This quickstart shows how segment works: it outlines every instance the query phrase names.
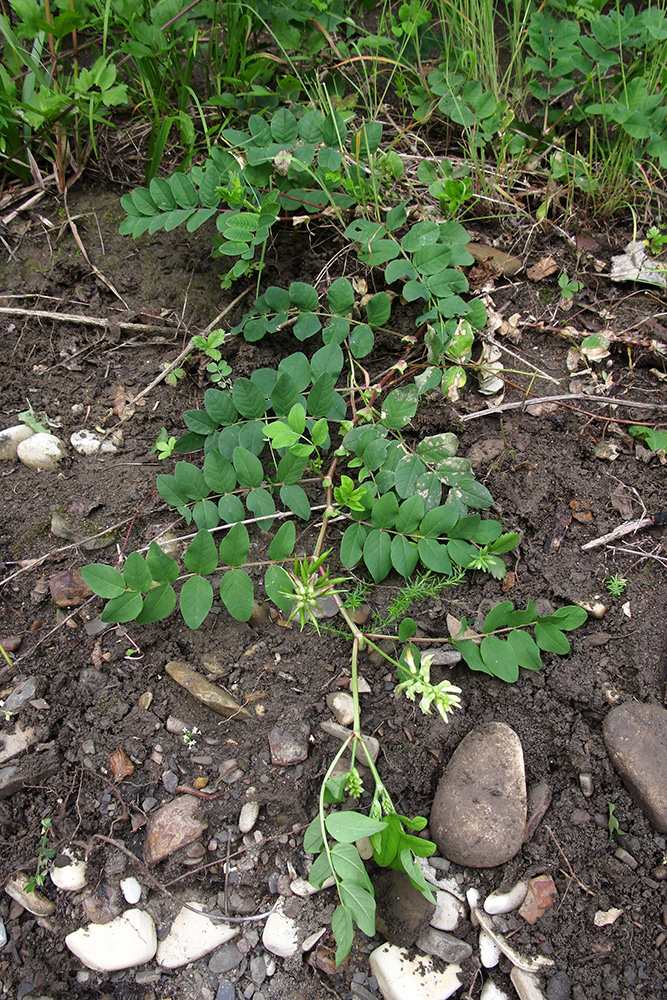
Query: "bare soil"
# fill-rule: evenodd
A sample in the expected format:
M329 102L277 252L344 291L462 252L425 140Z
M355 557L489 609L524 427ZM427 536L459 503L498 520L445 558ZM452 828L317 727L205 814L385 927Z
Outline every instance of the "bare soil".
M664 305L654 292L613 285L596 271L587 252L607 265L632 234L591 232L579 262L586 284L569 313L560 306L556 278L497 280L492 300L505 317L520 314L518 344L508 343L506 402L569 392L568 350L577 340L563 329L616 331L624 337L595 369L600 391L628 405L599 405L600 395L531 412L523 407L466 419L487 407L472 378L456 404L434 397L414 435L454 430L494 497L506 529L522 532L518 557L509 559L511 590L482 575L411 611L426 634L444 634L447 613L472 619L507 596L520 606L533 599L541 610L599 595L609 610L574 633L569 657L545 656L545 668L511 686L456 666L450 676L463 690L463 709L447 725L392 694L394 682L386 666L361 663L372 692L363 696L363 729L381 739L380 771L404 813L427 815L443 767L466 732L491 719L511 724L523 743L529 787L547 782L553 801L534 837L510 863L490 871L450 870L483 893L544 871L559 889L556 903L533 928L512 917L514 947L553 956L558 977L548 987L549 1000L657 1000L665 995L665 894L654 871L662 862L667 845L626 793L605 752L600 726L611 706L629 698L665 705L665 530L659 527L607 547L582 552L581 545L645 511L653 515L666 507L665 466L639 459L627 422L664 420L664 411L639 409L633 402L665 405L664 360L649 341L665 341ZM305 867L301 831L314 815L319 784L335 748L319 724L330 717L325 695L347 684L350 646L343 638L266 623L238 624L221 607L194 633L175 616L158 625L94 632L100 600L64 613L52 603L47 584L56 574L142 547L174 519L155 490L156 474L170 470L151 450L161 426L178 435L183 411L201 405L207 378L194 359L176 388L161 383L122 425L123 450L101 459L71 455L56 473L36 473L17 463L3 463L0 517L0 642L19 637L12 668L0 665L0 699L30 675L37 678L37 697L20 711L20 726L36 728L38 739L25 756L35 765L35 782L0 801L0 879L19 869L35 872L41 820L52 819L52 846L81 845L89 859L89 884L113 895L122 876L132 874L150 890L148 906L163 934L175 912L175 902L146 881L141 859L147 799L169 801L162 774L170 769L184 787L205 776L216 795L201 803L209 824L201 860L180 851L151 871L160 885L181 898L228 906L231 913L263 912ZM115 296L77 249L60 202L44 200L35 215L19 217L6 235L12 254L0 267L0 306L108 318L108 328L25 315L1 315L3 428L29 403L66 442L74 430L118 423L109 413L122 396L133 397L243 289L221 293L207 231L161 233L133 242L116 234L122 214L116 191L79 188L68 202L88 256L119 294ZM135 1000L214 998L221 975L209 970L208 957L179 971L148 968L88 977L64 945L65 934L85 923L79 898L59 892L47 880L42 891L56 902L55 916L42 922L1 895L0 910L10 940L0 954L3 996ZM282 962L254 995L271 998L350 998L369 973L367 955L376 944L358 934L351 958L335 972L329 931L305 960ZM342 244L287 228L269 252L265 283L313 280ZM202 670L259 713L250 724L216 716L175 685L163 669L174 658ZM307 761L281 769L270 762L268 732L289 709L312 727ZM287 335L269 343L230 342L225 352L236 377L277 362L294 348ZM534 237L526 253L527 266L550 254L573 274L578 253L556 233ZM326 892L308 901L292 899L300 926L314 930L329 923L334 900ZM237 833L240 807L251 785L261 802L259 845ZM83 538L116 525L109 546L93 553L53 532L55 513ZM170 715L201 731L194 751L164 727ZM475 957L465 964L462 996L478 998L482 979ZM133 774L114 784L109 756L121 748L134 764ZM526 244L512 234L489 230L478 235L522 256ZM398 591L397 579L374 590L371 608L380 615ZM261 923L243 925L248 959L261 951ZM251 995L247 960L227 977L238 981L237 997ZM614 571L629 581L623 597L611 598L603 584ZM358 268L354 256L340 256L328 269L331 278ZM616 907L624 912L612 926L595 927L594 913ZM599 441L615 442L619 456L612 462L594 456ZM376 365L384 369L398 343L387 337ZM611 802L623 833L610 838L607 822ZM396 303L392 320L398 333L412 328ZM225 764L233 758L244 776L224 782ZM593 376L580 371L575 391L592 390ZM593 795L584 797L579 775L592 775ZM153 326L137 333L118 327L127 320ZM513 996L504 964L494 978ZM620 845L637 861L634 868L614 855ZM16 717L1 722L3 736L14 731ZM132 642L141 648L141 659L126 658ZM535 379L528 362L555 381ZM269 541L258 533L254 542L260 554ZM135 861L108 842L122 843ZM150 708L138 705L150 691ZM239 318L241 304L224 322Z

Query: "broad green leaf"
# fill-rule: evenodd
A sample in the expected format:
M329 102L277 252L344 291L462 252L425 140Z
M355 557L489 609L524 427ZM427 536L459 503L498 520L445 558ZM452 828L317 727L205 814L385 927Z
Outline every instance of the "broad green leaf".
M351 810L330 812L325 821L326 830L333 839L342 843L352 843L366 836L370 836L383 830L386 826L386 822L374 820L363 814Z
M294 547L296 535L295 524L291 521L287 521L281 525L271 543L268 554L270 559L279 561L288 558L292 554Z
M487 488L480 483L473 479L461 483L452 489L454 494L458 497L469 507L484 509L491 507L493 503L493 499Z
M354 920L362 931L364 933L371 937L375 934L375 900L373 895L365 889L355 883L342 882L338 887L342 905L348 908Z
M402 620L400 624L398 633L400 642L406 642L414 635L417 630L417 622L412 618L409 617Z
M434 538L424 537L419 539L418 544L418 554L423 564L429 569L440 574L446 575L450 575L452 571L451 561L448 553L447 546L440 543Z
M389 262L385 270L385 279L388 284L391 284L398 279L404 277L410 280L416 279L417 273L412 264L404 258L400 258Z
M150 544L146 559L147 564L152 575L153 580L158 583L173 583L178 577L179 571L177 562L170 558L156 542L152 541Z
M245 519L246 513L241 500L233 494L230 494L221 498L218 503L218 509L221 519L224 523L232 524Z
M494 606L485 617L483 628L483 633L490 633L505 627L509 624L509 616L515 610L512 601L506 600Z
M556 620L557 627L561 630L568 631L576 629L586 621L588 616L586 611L582 608L576 605L562 606L554 612L551 618Z
M378 292L370 298L366 305L366 314L368 323L370 327L379 327L384 325L389 318L391 311L391 301L385 292Z
M374 344L374 335L369 325L363 324L359 324L354 327L349 337L350 349L354 358L360 359L364 358L372 351Z
M285 372L280 372L270 397L270 402L276 416L287 416L294 405L299 402L300 393L296 383L289 373Z
M388 493L378 499L373 506L371 514L371 521L375 528L393 528L398 514L398 501L394 493Z
M180 493L189 499L194 500L202 500L207 498L210 491L207 485L202 471L191 463L185 462L178 462L175 467L174 472L174 477L177 489Z
M300 313L294 326L294 334L297 339L302 342L312 337L322 329L322 324L317 312L304 312Z
M453 539L447 543L447 549L452 561L463 568L467 568L476 559L479 550L465 541L457 539Z
M311 360L311 367L316 385L317 377L324 373L328 373L336 379L342 370L344 362L344 356L340 345L334 343L330 343L316 351Z
M363 547L368 534L368 530L364 525L357 523L353 523L346 529L341 540L340 551L341 564L347 569L353 568L361 559L363 554Z
M112 567L100 564L89 564L81 568L81 575L87 587L99 596L107 600L119 597L126 589L123 577L119 571Z
M238 621L249 621L252 613L254 594L253 582L245 571L236 568L228 571L223 577L220 589L221 598L229 614Z
M454 648L460 652L463 659L470 669L487 673L491 673L481 657L478 643L468 640L463 641L457 641L453 643Z
M445 459L455 456L458 446L458 439L456 435L448 432L430 436L423 438L417 445L417 452L424 461L434 465L437 465Z
M329 427L328 422L325 418L321 418L315 422L310 431L311 439L315 446L322 448L329 439Z
M330 409L334 401L336 376L326 371L324 371L316 377L312 388L308 395L308 411L309 415L317 418L326 416Z
M346 906L340 903L336 907L331 919L331 929L337 946L336 953L336 968L340 966L351 950L354 938L354 930L351 910Z
M259 488L249 492L245 500L246 506L255 516L261 518L258 522L258 527L263 531L270 531L273 524L273 518L271 515L275 514L275 503L271 494L267 489Z
M427 245L434 244L438 241L440 235L440 231L437 224L429 221L424 221L413 225L409 231L401 240L401 245L406 252L412 253Z
M327 293L328 303L332 312L341 316L345 316L352 310L354 303L354 290L350 281L346 277L341 277L333 281Z
M323 850L324 844L320 817L319 812L308 826L304 834L303 845L303 850L308 853L318 853Z
M234 383L232 391L232 396L235 407L241 415L247 418L257 418L264 415L266 408L266 403L263 394L257 385L253 383L250 379L242 378L237 378Z
M263 480L264 473L261 461L256 456L246 449L241 447L234 448L232 461L237 477L239 485L245 488L255 488L260 486Z
M192 512L194 521L197 528L210 530L217 527L220 522L217 503L210 500L204 500L197 503L194 507Z
M386 826L384 830L371 836L371 845L373 849L374 859L380 867L386 867L392 864L397 854L401 837L401 828L400 821L396 813L391 813L386 816Z
M532 670L540 670L542 666L539 649L532 637L525 631L517 629L507 634L507 642L517 660L520 667Z
M518 679L519 671L518 662L511 646L505 641L496 636L487 636L482 641L480 645L481 656L490 673L508 683L513 683Z
M179 605L182 616L189 628L195 630L203 623L211 609L213 601L213 589L209 581L203 577L197 575L186 580L181 590L179 601Z
M269 286L263 294L262 299L271 310L278 312L285 312L289 310L291 303L289 292L285 289L278 286Z
M322 137L326 146L335 149L344 149L347 136L347 127L343 116L337 111L333 111L327 115L322 123Z
M306 424L306 412L303 406L300 402L295 402L288 412L288 424L296 433L300 435L304 432Z
M539 648L547 652L551 652L564 655L570 651L570 644L568 639L558 627L552 624L538 621L535 625L535 640Z
M299 281L295 281L290 284L289 289L289 293L292 304L300 310L308 312L313 312L317 310L319 301L317 290L311 285L307 283Z
M396 465L395 472L395 487L396 491L401 498L408 498L415 494L416 485L420 477L426 470L424 464L418 456L412 453L409 453L400 458Z
M438 538L449 533L454 527L458 520L458 512L454 504L448 503L431 509L424 517L419 526L419 531L421 535L430 538Z
M325 881L333 874L331 868L326 852L322 851L317 857L311 867L308 878L309 883L316 888L320 889Z
M183 413L183 418L185 423L189 430L197 434L204 436L214 432L218 427L218 423L205 411L199 410L190 410Z
M215 543L210 533L205 530L199 530L193 539L184 555L184 564L189 571L197 574L206 575L213 573L218 564L218 556Z
M167 584L163 584L150 590L143 600L143 608L136 618L137 623L142 624L155 623L164 619L174 610L176 603L176 595L172 587Z
M372 885L366 869L357 849L352 843L337 843L333 845L331 853L334 871L343 881L360 885L372 892Z
M363 546L363 556L364 562L375 583L381 582L391 572L391 536L385 531L374 529L368 535ZM342 554L342 545L341 548L341 560L343 563Z
M395 239L389 238L376 238L361 247L358 253L358 256L361 262L374 267L378 267L394 260L399 256L401 251L399 243Z
M181 173L175 173L169 179L171 191L177 204L184 209L195 208L198 204L198 196L193 184L189 177Z
M141 612L143 605L142 594L132 591L127 590L120 595L109 600L100 616L102 621L106 623L124 623L135 620Z
M236 523L227 532L220 543L219 548L220 560L223 565L235 567L242 566L247 559L249 550L249 534L246 525L242 523Z
M310 505L307 495L301 486L295 485L285 485L280 488L280 498L282 502L290 511L301 519L307 521L310 517Z
M513 627L522 626L534 623L537 619L536 610L535 605L533 601L529 601L524 611L517 610L510 613L508 617L508 625Z
M417 837L403 833L401 837L401 849L406 847L417 857L429 857L435 853L437 848L435 843L424 838Z
M300 457L288 452L280 460L276 469L275 478L275 482L290 485L296 484L302 476L308 461L308 457Z
M233 466L225 456L221 455L219 451L215 449L207 454L204 461L203 472L206 483L211 492L223 494L232 492L236 488L237 482L236 476Z
M342 344L348 336L350 331L350 325L349 321L341 316L332 316L322 332L322 340L325 345L332 343Z
M298 124L294 115L286 108L280 106L273 116L270 123L271 136L275 142L281 145L292 145L298 137Z
M263 434L271 441L273 447L277 449L292 448L299 440L299 433L294 430L283 420L278 420L264 426Z
M450 538L455 538L470 541L479 532L481 525L481 518L479 514L474 514L461 517L449 532Z
M350 147L352 155L357 161L359 158L367 159L377 151L382 141L382 134L383 128L382 123L375 121L368 121L363 124L360 129L353 133L350 139Z
M420 477L416 487L416 492L423 500L426 512L427 512L439 505L442 497L442 487L438 478L435 473L427 472Z
M405 500L400 504L399 511L395 526L396 530L403 534L410 534L416 532L417 528L424 517L424 504L422 498L417 495L412 495Z
M386 217L386 223L387 229L391 232L402 227L407 220L407 214L405 206L409 203L407 202L403 202L388 211Z
M283 614L289 614L293 603L292 598L284 595L290 593L292 589L292 581L285 569L281 566L273 564L267 567L264 580L264 584L267 596L272 603L276 605Z
M419 552L416 544L410 541L402 535L395 535L392 540L391 547L391 561L394 568L403 578L408 578L414 570L419 560Z
M413 384L396 389L389 393L383 402L382 419L383 424L391 430L400 430L409 424L417 411L419 400L417 387Z

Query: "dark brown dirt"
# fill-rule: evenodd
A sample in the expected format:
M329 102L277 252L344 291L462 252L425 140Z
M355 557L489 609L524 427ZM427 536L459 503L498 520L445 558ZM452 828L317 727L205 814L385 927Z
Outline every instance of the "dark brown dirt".
M73 613L59 611L48 597L48 581L59 572L145 545L172 519L155 490L155 476L167 470L150 450L161 427L178 435L183 410L200 405L207 382L194 360L176 388L161 384L123 425L124 448L106 459L70 458L57 473L34 473L18 463L2 463L0 638L21 637L12 668L0 667L0 699L28 675L38 678L37 703L21 710L20 723L39 732L29 758L56 766L0 803L2 879L18 868L35 871L41 820L51 818L54 845L81 844L88 854L90 883L115 889L122 871L146 883L142 867L94 835L110 837L141 857L145 799L170 800L161 776L170 769L190 788L203 775L219 795L203 805L208 821L207 839L217 843L194 868L183 851L156 867L153 877L176 894L220 904L226 894L231 912L264 911L275 902L277 890L305 871L300 832L314 815L319 785L335 747L318 727L329 716L325 694L347 684L350 645L335 635L235 622L220 608L194 633L174 615L161 625L87 632L102 606L95 598ZM542 672L526 672L511 686L457 666L450 675L463 690L463 709L447 725L393 695L394 680L386 667L361 662L372 692L362 697L363 729L381 739L380 771L404 813L427 814L443 766L469 729L490 719L511 724L523 743L529 787L547 781L554 798L535 836L511 862L494 871L451 870L484 892L540 871L553 875L558 901L533 928L512 917L514 947L553 956L559 977L549 987L549 1000L659 1000L665 989L664 885L653 874L667 847L624 790L605 753L600 726L611 705L634 698L664 705L666 672L664 614L666 596L664 528L619 543L630 553L602 548L582 553L581 545L626 520L615 499L621 486L635 515L665 508L665 466L639 461L624 422L665 416L629 406L601 407L589 400L532 413L519 409L466 420L486 405L471 379L458 404L435 398L414 435L454 429L463 455L482 447L477 475L490 489L506 528L522 534L512 590L482 576L410 611L427 634L443 634L447 612L472 619L506 596L522 607L532 598L540 610L602 594L609 611L574 633L569 657L546 656ZM206 232L159 234L133 242L116 235L121 212L116 193L81 190L69 203L89 256L124 298L128 310L95 275L76 247L57 202L43 203L39 214L8 233L13 258L0 267L0 305L110 318L109 329L25 316L1 316L4 428L30 403L66 441L74 430L117 423L107 417L120 389L135 396L242 288L221 294ZM655 294L634 290L628 299L580 259L585 288L569 314L559 308L557 280L498 282L492 298L505 317L520 313L520 342L509 346L506 402L519 400L533 378L527 360L555 380L531 383L536 396L569 391L566 354L573 341L557 329L626 331L627 344L612 344L611 357L596 367L598 387L617 399L665 404L665 390L650 370L664 371L665 361L642 344L665 335ZM9 943L0 953L0 980L6 997L213 1000L219 979L204 959L182 970L137 979L138 970L86 978L64 944L64 935L84 922L78 898L58 893L47 879L44 890L58 905L46 924L0 898ZM369 941L359 934L350 960L335 973L327 933L307 962L282 963L260 989L264 998L349 998L368 969ZM215 657L219 682L260 712L251 723L221 720L193 700L163 672L167 660L180 659L202 670L202 657ZM338 244L288 232L269 254L266 281L313 280ZM312 726L309 756L303 764L279 769L270 762L267 734L289 707ZM230 344L227 356L237 377L294 349L288 338L278 343ZM54 511L81 523L83 536L117 524L111 545L92 555L51 532ZM244 843L236 826L244 794L251 785L258 790L263 844ZM314 930L329 922L334 900L326 893L298 906L300 924ZM576 257L558 236L532 244L528 264L552 252L573 273ZM119 747L133 760L135 771L118 785L111 778L109 757ZM201 732L194 751L164 727L172 715ZM173 903L155 890L148 905L162 930L174 913ZM399 588L391 579L372 593L373 612L382 613ZM465 967L465 996L478 997L482 978L473 959ZM621 233L612 246L595 233L595 257L607 261L627 241ZM615 571L630 581L622 598L609 598L603 583ZM624 912L613 926L597 928L593 914L615 906ZM614 440L620 456L612 463L594 457L596 443ZM155 332L123 333L114 321L155 322ZM229 785L221 778L220 765L233 758L244 775ZM625 834L611 839L606 825L610 802ZM256 951L261 922L244 929L249 952ZM619 844L637 860L635 869L614 857ZM578 777L590 772L594 794L584 798ZM250 977L242 975L236 996L249 996ZM332 277L355 264L351 258L334 263ZM508 967L495 976L511 996ZM133 641L142 649L140 660L125 656ZM593 378L581 373L578 392L590 389ZM146 710L137 704L146 691L154 698ZM16 719L2 721L3 735L13 731ZM396 306L392 321L410 327ZM226 885L223 864L229 857L232 873ZM36 567L25 562L52 553ZM269 543L257 535L258 552Z

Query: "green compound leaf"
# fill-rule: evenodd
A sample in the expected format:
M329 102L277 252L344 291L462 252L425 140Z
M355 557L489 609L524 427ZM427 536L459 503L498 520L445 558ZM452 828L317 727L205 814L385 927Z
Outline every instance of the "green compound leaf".
M218 504L218 510L221 520L225 523L232 524L245 519L246 515L245 510L241 501L237 496L231 494L221 498Z
M454 648L460 652L463 659L470 669L481 672L490 673L489 669L481 657L479 645L475 642L466 640L453 642Z
M326 818L325 825L327 831L332 838L338 842L351 844L362 837L371 836L385 829L386 823L372 819L366 815L350 810L329 813Z
M447 544L447 548L450 558L458 565L464 568L468 568L476 558L479 550L474 546L464 541L457 539L452 539Z
M153 581L152 575L143 557L137 552L131 552L127 558L123 570L123 578L127 588L138 592L147 591L151 588Z
M200 529L193 539L184 555L184 564L189 571L197 574L206 575L213 573L218 564L218 556L215 543L210 533L206 530Z
M153 540L150 544L146 559L147 564L152 576L153 580L158 583L173 583L178 577L179 573L178 564L166 554L160 546Z
M220 521L217 504L210 500L205 500L197 503L193 509L193 519L197 528L210 530L218 526Z
M370 327L382 327L387 321L391 313L391 301L385 292L378 292L366 303L366 314L368 323Z
M296 119L292 113L285 108L279 108L272 117L270 125L271 136L274 142L284 145L292 145L298 137L298 124Z
M395 525L396 531L402 534L410 534L416 531L420 523L424 518L424 503L422 498L418 495L414 495L409 497L400 504L399 512Z
M564 606L556 610L553 615L548 617L556 624L558 628L565 631L569 631L577 628L587 620L588 614L584 609L576 605ZM543 622L543 617L537 620Z
M326 416L334 402L335 396L335 390L336 376L326 371L324 371L316 377L312 388L308 395L308 399L307 403L309 415L318 418Z
M396 389L389 393L383 403L382 422L389 430L399 430L405 427L414 417L418 407L419 401L417 388L414 384Z
M462 482L451 490L466 506L481 509L486 509L492 506L493 502L493 498L487 488L482 484L473 479Z
M278 530L269 547L269 558L273 560L282 560L288 558L292 553L295 545L296 531L293 521L286 521Z
M221 583L220 592L221 598L228 612L236 621L249 621L252 613L254 594L253 582L245 571L236 568L228 571L224 576Z
M424 517L419 526L419 533L424 536L430 538L438 538L449 533L454 527L459 519L456 505L448 503L431 509Z
M347 528L342 537L340 549L340 555L341 563L345 569L352 569L361 559L363 554L363 549L368 533L368 529L363 525L358 523L354 523Z
M258 418L264 415L266 408L266 404L264 396L258 386L249 379L243 378L237 378L234 383L232 394L234 404L239 413L246 418Z
M185 423L189 430L199 435L206 436L214 432L218 427L218 423L209 414L204 411L198 410L191 410L183 412L183 418Z
M270 601L284 614L289 614L291 610L293 602L291 596L284 596L290 594L292 590L292 581L285 569L281 566L277 565L270 565L266 571L264 581L265 590Z
M423 438L417 445L417 452L422 459L426 462L436 466L445 459L455 456L457 451L459 442L455 434L451 433L441 433L443 434L434 435Z
M319 301L317 290L311 285L304 282L297 281L291 283L289 287L289 294L292 305L302 311L313 312L317 310Z
M167 584L164 584L151 589L144 599L142 611L136 617L137 623L142 624L155 623L164 619L174 610L176 603L176 595L172 587Z
M374 527L379 528L392 528L395 524L398 514L398 501L394 493L388 493L378 499L373 506L371 514L371 521Z
M333 935L337 946L335 959L337 968L341 965L351 950L354 938L354 931L352 915L352 911L340 902L335 909L331 919L331 926Z
M240 447L236 447L233 452L232 460L237 477L239 485L245 488L255 488L260 486L263 480L264 473L262 464L258 457L245 448Z
M527 632L520 629L516 629L508 634L507 641L520 667L532 670L540 670L542 665L539 648L533 639Z
M257 523L261 531L270 531L273 524L273 518L271 515L275 514L276 509L274 499L269 491L260 487L259 489L253 489L246 497L246 506L255 516L261 518Z
M203 623L211 609L214 595L212 586L209 581L201 576L194 576L185 581L180 593L179 606L183 619L190 629L196 630Z
M307 521L310 517L310 504L307 496L303 488L295 484L282 486L280 490L280 498L282 502L290 511L301 519Z
M334 313L340 316L345 316L352 310L354 303L354 290L350 281L344 277L340 277L331 284L327 293L327 297L330 310Z
M366 566L376 584L386 578L392 568L391 557L391 537L386 531L374 529L367 536L363 549L363 558Z
M396 491L401 498L406 498L414 496L418 480L426 470L422 461L417 455L409 453L400 458L396 465L395 472L395 487Z
M442 487L435 473L428 472L421 476L417 484L417 492L424 502L425 508L427 512L438 505L442 496Z
M229 530L223 538L219 546L220 560L223 565L235 567L242 566L247 559L249 551L249 534L246 525L241 523L236 523Z
M407 617L400 624L398 633L400 642L406 642L414 635L417 630L417 623L414 619Z
M108 623L124 623L135 620L141 612L143 604L142 594L127 590L124 593L108 601L100 617L103 622Z
M299 402L300 392L295 380L286 372L280 372L270 397L270 402L276 416L287 416L292 408Z
M342 370L344 362L344 356L340 345L336 343L329 343L317 351L313 356L311 360L311 365L314 381L323 373L329 373L332 377L337 378Z
M395 239L375 238L360 248L358 255L361 262L372 266L381 266L386 263L393 261L400 255L400 245Z
M452 571L452 565L447 546L439 542L434 538L421 537L418 542L418 555L424 565L429 569L439 574L450 575Z
M510 615L515 610L512 601L506 600L494 606L485 618L482 631L485 633L490 633L503 628L509 624Z
M538 621L535 625L535 640L539 648L544 651L556 653L560 655L564 655L570 651L570 644L568 639L558 627L548 622Z
M117 569L101 564L88 564L81 569L81 575L87 587L100 597L108 600L116 598L125 592L126 588L123 577Z
M394 568L403 578L408 578L414 570L419 560L419 554L417 545L406 538L402 535L395 535L392 540L391 547L391 561Z
M326 852L322 851L315 860L309 873L308 880L310 884L319 889L322 888L323 883L333 874Z
M223 494L232 492L236 488L237 482L236 475L233 467L229 460L216 449L207 454L204 461L203 472L206 483L211 492Z
M518 679L519 671L519 665L512 648L508 643L495 636L488 636L481 640L480 651L482 659L491 674L509 683L513 683Z

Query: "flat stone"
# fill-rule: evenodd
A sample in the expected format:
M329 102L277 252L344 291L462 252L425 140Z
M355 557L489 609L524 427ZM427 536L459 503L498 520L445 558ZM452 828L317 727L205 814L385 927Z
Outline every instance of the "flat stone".
M310 728L307 723L297 718L295 714L288 712L269 732L268 738L272 764L280 766L291 766L306 760L308 755Z
M435 905L427 900L413 885L406 873L388 870L374 880L376 903L376 927L391 943L403 947L410 947L427 928L436 909Z
M3 764L14 757L22 753L38 740L38 735L32 727L27 727L23 730L17 722L14 733L0 734L0 764Z
M413 1000L417 997L421 1000L447 1000L463 985L459 974L462 968L456 964L448 965L443 972L435 970L431 959L420 956L411 960L407 951L387 943L371 952L370 965L372 973L377 979L379 988L384 1000Z
M329 694L326 699L327 705L334 714L339 724L345 726L352 726L354 719L354 701L351 695L346 692L335 692Z
M632 702L627 702L612 709L603 722L603 735L608 755L634 800L654 826L661 832L667 832L667 710L659 706Z
M185 846L195 841L207 827L209 823L196 817L200 802L193 796L183 795L162 807L150 816L146 828L146 838L143 853L143 859L147 865L153 865Z
M262 941L264 948L274 954L284 958L291 958L298 951L298 929L295 921L280 910L274 910L267 919L263 930Z
M448 963L466 961L472 954L472 947L466 942L460 940L451 934L437 930L430 926L416 939L416 945L419 950L427 954L439 958Z
M93 924L66 935L65 942L70 951L85 965L92 970L110 972L142 965L153 958L157 949L157 939L155 925L151 916L145 911L137 909L129 909L120 916L105 924Z
M234 984L228 980L224 979L219 981L215 1000L235 1000L235 991Z
M18 871L8 879L5 885L5 892L26 910L36 916L41 917L50 917L55 911L55 904L36 889L28 890L29 877L26 872Z
M534 925L547 911L553 904L558 891L553 880L549 875L541 875L530 879L527 892L518 914L529 924Z
M238 720L248 720L252 718L251 713L236 702L229 693L222 688L210 682L203 676L180 661L170 661L165 666L165 671L197 700L218 714Z
M441 931L454 931L458 925L459 921L467 917L467 910L464 904L458 899L450 893L443 890L440 890L435 893L436 903L436 908L430 921L430 926Z
M35 432L25 424L20 424L7 428L0 432L0 460L11 460L15 458L17 454L17 448L20 443L33 435Z
M203 912L195 913L190 909L183 907L176 916L167 935L158 946L156 960L160 966L170 969L178 968L190 962L195 961L229 941L238 934L238 928L222 922L214 922ZM199 903L190 902L191 906L202 909Z
M491 722L471 731L460 743L449 762L438 786L432 807L429 826L432 837L442 854L451 861L462 866L484 868L497 866L513 858L521 848L526 822L526 787L522 747L518 737L510 727L503 723Z
M43 471L54 471L65 456L65 447L63 442L54 435L46 433L35 433L18 444L16 455L23 464L30 468Z
M56 605L61 608L77 607L92 595L92 591L85 584L79 570L66 570L49 579L49 589L51 598Z
M37 689L37 680L35 676L30 676L15 688L6 699L3 708L4 712L17 713L28 702L35 697ZM7 646L3 643L3 647L7 652Z
M232 941L215 950L215 951L209 960L208 967L211 972L215 974L223 974L231 971L239 966L243 959L243 954L238 948L236 942Z

